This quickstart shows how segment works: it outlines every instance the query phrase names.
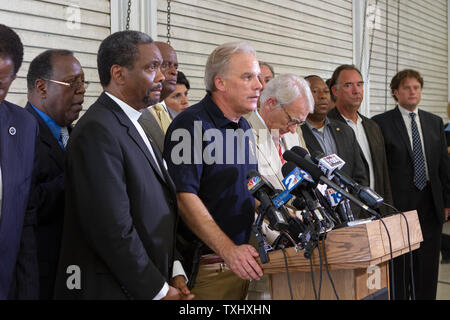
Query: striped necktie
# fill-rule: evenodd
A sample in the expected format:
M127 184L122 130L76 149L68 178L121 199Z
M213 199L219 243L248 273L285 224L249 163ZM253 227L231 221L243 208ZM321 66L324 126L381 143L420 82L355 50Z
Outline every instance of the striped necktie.
M66 148L69 137L69 133L67 127L61 127L60 138L60 140L62 144L64 149Z
M412 139L413 143L413 155L414 175L414 179L415 185L419 190L423 190L426 185L426 179L425 162L422 147L420 136L415 118L416 114L412 112L409 114L411 118Z

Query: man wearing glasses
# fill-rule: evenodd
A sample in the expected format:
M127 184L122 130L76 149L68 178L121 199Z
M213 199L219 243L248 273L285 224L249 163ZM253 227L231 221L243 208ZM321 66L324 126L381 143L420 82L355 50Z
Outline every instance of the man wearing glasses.
M84 81L84 74L80 64L71 51L65 50L47 50L39 55L31 62L27 76L28 100L26 108L37 120L39 124L39 135L37 145L39 160L35 163L36 187L30 198L30 202L37 210L37 227L36 231L40 284L40 299L52 299L60 247L63 222L64 206L64 172L65 150L72 124L79 116L88 82Z
M303 146L296 131L297 127L304 123L309 112L313 112L314 102L308 84L304 79L291 74L284 74L277 77L270 81L262 92L260 98L261 106L259 110L256 110L249 115L248 121L253 130L257 149L258 167L259 172L270 181L275 188L282 189L282 184L283 176L281 170L284 160L281 154L295 146Z
M391 190L384 144L384 140L379 126L372 120L360 114L358 111L363 100L363 91L364 83L360 72L354 65L341 65L333 73L330 83L330 87L336 100L336 106L328 113L328 117L342 122L348 125L353 129L362 152L362 158L365 165L366 175L369 179L369 186L385 199L386 203L392 204ZM381 207L379 211L383 214L390 213L385 207Z

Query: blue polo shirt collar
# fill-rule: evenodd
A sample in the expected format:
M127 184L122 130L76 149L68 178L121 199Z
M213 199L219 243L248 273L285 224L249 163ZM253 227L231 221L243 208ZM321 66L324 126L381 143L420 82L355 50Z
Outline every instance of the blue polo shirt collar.
M231 127L235 129L243 127L242 126L242 116L239 120L238 123L236 123L232 121L225 116L222 111L215 103L212 98L210 94L207 94L205 97L206 103L207 101L207 106L206 110L209 115L211 118L214 124L217 128Z
M52 134L59 143L60 140L61 130L61 126L54 120L48 115L47 114L40 110L30 103L30 104L42 119L47 126L50 130Z

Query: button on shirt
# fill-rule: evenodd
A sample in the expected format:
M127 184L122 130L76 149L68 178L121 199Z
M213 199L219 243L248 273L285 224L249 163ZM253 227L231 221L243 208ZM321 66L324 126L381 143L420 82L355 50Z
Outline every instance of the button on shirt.
M424 154L425 150L424 140L421 127L420 118L417 107L413 112L406 109L399 105L398 104L400 112L405 123L406 128L407 132L411 145L411 151L413 147L411 117L409 114L412 112L416 113L415 114L415 119L419 133L421 141L422 148L425 164L426 179L430 181L429 176L427 165L427 161L425 153Z
M357 140L367 162L369 167L370 181L370 189L374 189L375 185L374 176L374 170L370 148L370 146L362 123L362 119L358 113L356 125L352 120L348 119L343 115L342 116L346 121L346 122L353 130L356 136Z
M248 242L251 234L251 227L254 220L254 200L247 188L246 181L246 175L249 170L257 170L257 162L253 134L247 121L242 116L237 124L227 119L208 93L203 100L180 113L173 121L167 132L164 149L164 157L167 162L170 174L176 186L177 192L185 192L195 194L200 198L218 225L237 246ZM236 137L239 131L248 137L244 140ZM186 233L186 237L192 236Z
M152 147L144 131L138 121L139 117L141 116L141 112L136 110L121 100L107 92L105 92L111 99L115 101L131 121L137 130L150 152L153 158L155 163L160 171L161 173L161 168L160 168ZM180 262L176 260L173 265L173 269L172 276L183 275L187 281L187 279L184 270ZM169 286L166 282L163 287L159 293L152 300L159 300L165 297L169 290Z
M316 139L320 145L325 154L325 155L336 154L337 154L337 149L335 141L330 128L329 126L330 122L328 118L326 116L324 125L322 128L318 129L306 120L306 124L313 134Z

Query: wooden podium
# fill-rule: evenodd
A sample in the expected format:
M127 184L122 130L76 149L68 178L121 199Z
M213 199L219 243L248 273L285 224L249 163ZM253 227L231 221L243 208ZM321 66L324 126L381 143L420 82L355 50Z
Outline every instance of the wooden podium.
M360 300L384 288L389 289L389 266L388 262L391 258L389 242L386 230L380 220L376 220L363 224L339 229L329 232L325 241L325 248L328 265L339 299L344 300ZM297 251L292 247L285 250L287 258L293 298L297 300L315 300L310 270L310 260L306 259L303 250ZM283 252L280 249L269 253L269 262L262 265L265 274L269 274L271 295L273 300L290 300L290 295ZM383 219L389 232L391 240L393 258L409 252L406 222L400 213ZM404 213L408 221L411 249L418 249L423 239L419 221L416 210ZM321 300L334 300L336 297L326 271L322 255L322 279ZM320 261L317 247L312 253L312 261L316 288L318 292ZM321 251L322 245L318 244Z

